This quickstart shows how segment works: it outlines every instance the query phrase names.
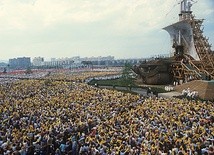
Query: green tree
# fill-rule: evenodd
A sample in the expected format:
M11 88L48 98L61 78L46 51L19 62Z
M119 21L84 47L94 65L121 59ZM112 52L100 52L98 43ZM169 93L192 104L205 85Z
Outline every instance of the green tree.
M28 67L25 72L25 74L29 74L33 73L30 67Z
M90 61L83 61L81 62L85 67L86 65L89 69L89 67L93 69L93 63Z
M3 73L7 73L7 69L5 68L4 67Z
M124 70L123 68L121 82L128 90L128 87L131 91L131 87L135 86L134 85L134 78L132 76L132 68L131 64L127 63L125 63Z

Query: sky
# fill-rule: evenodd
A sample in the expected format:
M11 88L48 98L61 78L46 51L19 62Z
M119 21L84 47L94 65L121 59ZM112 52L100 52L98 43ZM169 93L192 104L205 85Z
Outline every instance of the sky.
M83 57L100 56L106 56L113 55L116 59L127 58L143 58L163 54L169 54L171 49L169 34L161 28L178 21L178 15L180 7L178 4L180 0L90 0L0 0L0 60L8 60L9 58L22 57L24 56L33 58L40 56L46 59L55 58L61 58L77 56ZM200 0L192 6L193 13L196 17L205 19L204 24L204 34L209 38L209 42L214 46L214 0Z

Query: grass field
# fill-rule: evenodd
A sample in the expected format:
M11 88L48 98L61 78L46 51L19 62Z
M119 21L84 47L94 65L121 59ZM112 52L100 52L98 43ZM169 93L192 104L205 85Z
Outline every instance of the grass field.
M94 85L96 84L98 86L105 86L120 87L126 87L137 88L148 89L148 87L150 87L152 92L163 93L165 93L166 92L164 88L164 86L139 86L139 85L135 83L131 85L127 85L126 82L125 84L122 78L117 78L119 79L102 80L94 80L96 79L91 80L88 84L90 85Z
M95 85L95 84L103 86L117 86L124 87L128 86L126 82L125 84L122 78L117 78L119 79L115 79L103 80L96 80L94 79L87 84L91 85ZM131 87L140 87L138 85L134 84L132 84Z

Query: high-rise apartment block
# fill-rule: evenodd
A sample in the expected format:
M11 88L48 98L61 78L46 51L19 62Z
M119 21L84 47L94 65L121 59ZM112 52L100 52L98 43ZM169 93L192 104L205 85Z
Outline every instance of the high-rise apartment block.
M19 57L17 58L9 59L9 67L15 69L25 69L31 66L31 61L30 57Z
M43 66L44 64L44 58L42 57L35 57L32 61L32 65L35 66Z

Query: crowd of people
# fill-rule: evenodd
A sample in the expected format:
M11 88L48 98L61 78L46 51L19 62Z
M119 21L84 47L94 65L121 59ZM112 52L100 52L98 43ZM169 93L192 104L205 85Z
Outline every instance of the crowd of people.
M182 96L187 98L190 99L195 99L199 97L198 94L198 92L196 91L191 91L190 88L186 88L188 89L183 89L182 92Z
M51 73L48 77L46 77L47 79L58 80L70 81L79 82L86 82L86 83L95 78L95 79L99 77L101 78L101 77L106 79L114 77L120 77L121 71L115 70L105 71L101 71L97 70L99 71L84 71L72 72L63 71L59 72L55 72Z
M0 84L9 83L11 83L17 81L19 80L15 78L1 77L0 78Z
M50 81L45 80L22 80L11 83L5 83L0 85L0 154L5 155L13 154L18 155L109 155L169 155L195 155L206 154L210 155L214 154L214 112L213 103L190 100L185 99L149 97L143 97L139 95L134 95L113 90L102 89L90 86L82 82L90 75L84 74L77 76L60 74L60 75L55 74L50 76ZM62 78L77 80L73 83L66 80L51 80L52 79L64 79ZM97 73L90 73L91 76Z

